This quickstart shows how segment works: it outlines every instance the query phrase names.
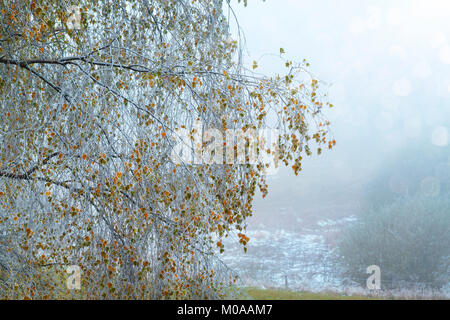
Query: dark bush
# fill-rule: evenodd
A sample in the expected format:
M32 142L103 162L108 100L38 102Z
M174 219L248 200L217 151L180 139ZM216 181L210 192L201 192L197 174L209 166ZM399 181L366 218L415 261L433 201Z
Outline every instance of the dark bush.
M393 202L368 211L360 216L359 220L346 231L339 247L343 263L348 276L364 285L367 279L366 268L371 265L378 265L381 269L382 286L389 288L420 285L432 288L439 288L450 281L450 272L449 268L450 256L450 197L448 193L437 196L427 195L400 198Z

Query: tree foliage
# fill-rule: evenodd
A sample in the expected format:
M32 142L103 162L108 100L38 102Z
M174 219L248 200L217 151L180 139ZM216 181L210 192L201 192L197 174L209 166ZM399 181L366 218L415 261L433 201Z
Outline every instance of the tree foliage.
M252 212L252 202L258 188L264 196L267 192L263 163L249 164L198 165L173 161L170 156L181 129L186 129L193 137L198 120L205 128L258 130L271 126L280 131L278 143L279 160L292 167L296 175L301 169L302 156L312 153L311 144L331 149L335 143L329 136L328 123L322 115L324 96L319 89L319 82L306 71L306 62L298 64L286 60L286 74L266 77L244 68L240 41L232 39L227 11L232 12L231 4L217 0L83 0L71 1L81 12L79 29L73 27L73 13L65 0L3 0L0 5L0 262L4 275L0 281L0 295L9 298L43 298L66 297L97 298L215 298L223 295L223 287L231 281L216 256L217 249L223 249L222 239L236 230L244 247L249 240L245 235L245 222ZM68 291L62 283L67 265L80 265L82 272L82 291Z

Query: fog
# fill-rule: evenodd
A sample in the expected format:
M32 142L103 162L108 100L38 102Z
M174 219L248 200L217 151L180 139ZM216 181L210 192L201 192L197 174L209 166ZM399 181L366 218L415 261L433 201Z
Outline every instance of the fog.
M249 66L255 59L262 73L271 74L284 71L279 67L280 47L285 49L287 58L298 61L306 59L311 63L310 71L328 88L329 98L335 107L326 111L337 145L333 150L304 159L303 171L296 177L289 168L281 168L277 174L269 177L269 196L265 199L258 198L248 227L257 236L261 229L272 233L295 232L290 237L299 237L311 234L324 234L318 230L326 220L339 225L339 219L355 219L371 207L382 205L381 201L371 201L373 194L382 193L395 198L412 194L418 188L418 194L433 193L437 196L448 197L443 188L448 184L450 168L450 22L450 4L447 0L363 1L355 0L333 1L270 0L265 2L252 0L247 7L235 6L236 15L245 36L246 55L245 60ZM445 206L439 210L450 216L449 208ZM296 259L287 262L292 267ZM286 252L285 257L297 254ZM254 258L259 259L255 249ZM448 231L448 218L445 222ZM448 280L448 272L444 277Z
M310 194L321 193L344 192L355 184L366 182L385 161L404 147L424 143L437 148L449 149L450 99L450 46L448 17L450 5L447 1L339 1L252 1L247 8L237 6L236 13L242 29L246 36L247 62L257 61L263 73L281 72L275 67L280 46L285 49L289 58L300 61L305 58L311 63L311 70L325 85L329 84L329 98L335 106L326 113L332 124L333 133L337 141L337 149L305 159L304 169L298 178L291 174L290 169L282 168L276 176L269 178L273 185L289 186L288 194L294 197L301 197L302 191ZM269 196L263 203L275 200ZM305 205L297 203L299 211Z

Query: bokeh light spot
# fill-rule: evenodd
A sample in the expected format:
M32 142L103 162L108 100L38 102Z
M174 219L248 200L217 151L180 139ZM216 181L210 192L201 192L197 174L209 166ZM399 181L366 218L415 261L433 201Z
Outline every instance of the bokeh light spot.
M440 182L438 178L430 176L428 176L422 180L420 185L421 193L421 194L429 196L438 196L440 192Z
M410 81L406 78L402 78L394 82L393 87L393 91L395 95L400 96L407 96L411 94L412 89Z
M450 46L447 44L440 49L439 54L440 59L442 63L450 65Z
M448 130L446 127L442 126L439 126L435 128L432 133L431 140L432 144L438 146L447 146L449 141L449 135Z

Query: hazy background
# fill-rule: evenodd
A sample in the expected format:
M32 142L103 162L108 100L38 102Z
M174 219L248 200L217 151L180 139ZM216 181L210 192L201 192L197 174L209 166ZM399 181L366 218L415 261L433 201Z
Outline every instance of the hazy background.
M449 148L450 100L450 0L398 0L394 1L328 0L313 1L293 0L269 0L265 2L250 0L247 8L240 5L235 7L236 14L246 38L246 60L249 65L256 59L260 71L267 74L283 71L279 63L279 47L286 49L286 57L298 61L306 59L311 63L311 71L321 80L330 84L329 92L331 101L336 107L327 111L338 146L332 151L306 159L302 171L297 178L285 167L275 176L270 178L271 191L267 200L257 201L255 213L261 218L267 213L268 217L277 213L272 210L276 208L288 215L294 214L347 214L346 210L358 205L362 186L373 177L388 159L396 156L399 150L410 145L426 144L432 148Z

